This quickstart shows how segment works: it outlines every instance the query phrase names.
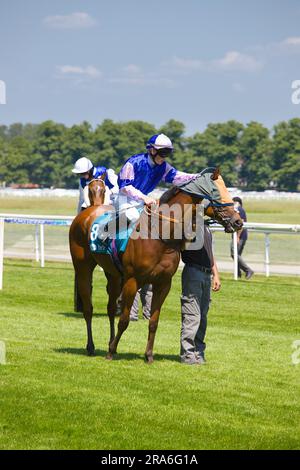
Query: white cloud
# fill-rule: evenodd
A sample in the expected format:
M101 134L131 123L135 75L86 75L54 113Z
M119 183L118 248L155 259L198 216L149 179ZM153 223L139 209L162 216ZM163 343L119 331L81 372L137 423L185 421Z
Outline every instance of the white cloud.
M239 93L243 93L245 92L245 88L241 83L237 82L236 82L232 84L232 87L235 92Z
M283 45L290 46L300 46L300 37L291 37L287 38L283 41L282 42Z
M201 60L196 59L180 58L181 57L174 56L170 63L172 65L176 67L185 71L189 71L198 70L205 67L205 62Z
M135 86L163 86L168 88L172 88L176 85L174 81L166 78L154 77L141 76L139 77L118 77L109 79L109 82L115 84L121 84Z
M121 70L126 74L131 75L140 75L142 74L142 70L141 67L135 64L130 64L126 66Z
M252 72L261 69L263 65L261 62L254 57L249 55L243 54L237 51L228 51L223 58L216 60L211 62L212 66L220 69L229 71L233 70L237 71L237 70L241 71Z
M60 77L75 77L75 78L79 77L93 79L102 77L102 73L95 67L91 65L84 67L78 66L64 65L62 66L57 66L57 69L60 75Z
M262 68L263 63L253 56L248 55L235 51L229 51L220 59L203 60L199 59L184 58L175 56L170 60L161 64L178 73L189 74L196 71L213 71L217 70L230 71L238 71L251 72L256 71Z
M111 77L108 81L113 84L120 84L132 86L137 86L141 87L146 86L161 86L171 88L176 85L174 81L158 73L145 73L142 68L138 65L134 64L130 64L123 67L120 71L120 75L116 77Z
M49 16L43 19L43 23L48 27L56 29L78 29L89 28L95 25L96 21L87 13L83 12L75 12L68 15L59 15Z

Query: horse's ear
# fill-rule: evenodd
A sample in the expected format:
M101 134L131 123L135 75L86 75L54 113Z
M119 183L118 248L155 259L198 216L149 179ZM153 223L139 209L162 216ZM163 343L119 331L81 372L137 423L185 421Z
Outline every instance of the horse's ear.
M101 178L104 182L106 177L106 172L105 172L101 175L100 180Z
M220 175L220 168L218 167L217 166L213 173L211 177L212 180L217 180Z

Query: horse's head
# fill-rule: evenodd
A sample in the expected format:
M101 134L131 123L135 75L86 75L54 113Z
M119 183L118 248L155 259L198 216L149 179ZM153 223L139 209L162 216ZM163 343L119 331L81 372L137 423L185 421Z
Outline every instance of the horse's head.
M204 214L218 221L225 228L225 232L232 233L242 228L243 222L238 212L234 208L234 204L218 168L211 167L205 169L193 180L191 182L180 185L180 190L206 201Z
M88 183L88 195L92 206L97 205L103 205L104 203L105 194L106 188L104 181L106 174L105 172L101 177L93 179Z

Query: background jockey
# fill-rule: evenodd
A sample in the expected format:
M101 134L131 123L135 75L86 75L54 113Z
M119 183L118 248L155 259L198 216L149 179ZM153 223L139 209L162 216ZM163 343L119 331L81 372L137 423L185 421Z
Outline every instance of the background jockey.
M72 172L80 177L79 186L79 195L78 212L90 205L88 194L88 184L91 180L99 177L106 173L105 181L106 189L104 204L110 204L110 199L114 197L119 191L117 180L117 176L114 171L103 166L94 166L92 162L86 157L82 157L76 161Z
M125 163L120 171L118 179L119 189L119 205L120 209L127 209L126 214L129 220L133 221L138 219L139 214L135 206L142 204L155 204L157 200L147 195L156 188L161 181L176 185L195 178L197 175L179 171L165 161L167 157L172 157L173 151L173 146L171 141L165 134L156 134L149 139L146 147L148 152L131 156Z

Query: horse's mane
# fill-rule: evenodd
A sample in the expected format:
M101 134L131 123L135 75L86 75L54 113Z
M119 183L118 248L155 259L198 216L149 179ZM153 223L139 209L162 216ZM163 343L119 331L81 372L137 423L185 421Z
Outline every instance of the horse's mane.
M167 203L178 191L178 187L174 186L173 186L165 192L163 194L160 198L159 202L162 204Z

